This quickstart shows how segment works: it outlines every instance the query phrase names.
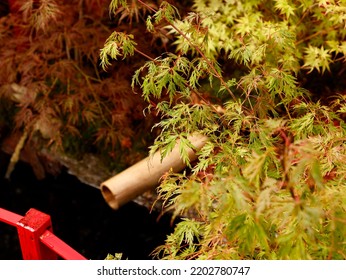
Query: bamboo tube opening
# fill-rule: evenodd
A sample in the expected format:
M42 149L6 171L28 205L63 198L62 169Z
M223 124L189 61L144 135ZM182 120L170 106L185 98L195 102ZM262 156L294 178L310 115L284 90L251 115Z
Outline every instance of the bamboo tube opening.
M120 206L117 201L117 200L114 196L114 195L107 185L102 185L101 187L101 191L103 196L105 200L111 208L116 209L118 209Z

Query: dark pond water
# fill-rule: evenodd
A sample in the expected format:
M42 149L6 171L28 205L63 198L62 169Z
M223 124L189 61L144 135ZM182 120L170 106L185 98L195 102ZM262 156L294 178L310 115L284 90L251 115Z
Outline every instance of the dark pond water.
M124 258L133 259L151 259L150 253L159 245L163 243L167 235L173 230L170 226L170 218L166 215L158 220L158 213L150 213L146 208L131 202L117 211L112 210L105 202L99 190L81 183L75 178L65 172L57 178L48 178L42 181L37 181L31 171L30 167L25 164L18 164L9 181L3 179L8 159L5 155L1 154L0 159L1 163L0 194L0 207L21 215L25 214L30 208L34 208L51 216L54 233L73 248L89 259L104 259L110 253L122 252ZM21 253L16 229L0 222L0 259L21 259Z

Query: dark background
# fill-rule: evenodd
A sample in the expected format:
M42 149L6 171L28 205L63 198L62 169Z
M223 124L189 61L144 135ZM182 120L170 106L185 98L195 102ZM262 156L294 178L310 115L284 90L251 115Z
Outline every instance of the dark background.
M87 258L97 260L106 258L107 254L123 253L123 258L134 259L152 259L151 252L159 245L163 244L167 234L173 231L170 225L170 217L164 216L158 219L159 213L150 213L148 209L132 202L127 204L117 211L112 210L103 199L100 190L81 183L74 177L70 175L65 171L57 177L50 177L38 182L32 173L31 167L23 163L17 164L10 181L4 179L9 156L0 153L0 207L23 216L30 208L34 208L51 216L54 234ZM0 222L0 259L22 259L16 228Z

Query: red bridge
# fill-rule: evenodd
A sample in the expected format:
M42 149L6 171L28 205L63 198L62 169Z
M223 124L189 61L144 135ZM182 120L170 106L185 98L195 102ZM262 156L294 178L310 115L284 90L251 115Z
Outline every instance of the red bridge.
M17 228L22 254L24 260L55 260L59 258L59 255L62 259L71 260L85 260L87 259L53 234L50 216L33 208L28 211L24 217L4 209L0 208L0 222L4 222Z

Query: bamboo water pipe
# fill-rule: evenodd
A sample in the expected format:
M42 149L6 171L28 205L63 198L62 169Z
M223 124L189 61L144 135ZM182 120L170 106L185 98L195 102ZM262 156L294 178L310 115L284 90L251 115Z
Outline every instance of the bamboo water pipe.
M140 195L158 185L160 180L164 173L172 169L175 172L179 172L187 166L180 157L179 148L179 142L178 140L172 151L162 160L160 152L156 152L153 156L145 158L132 166L111 178L101 184L101 192L108 205L115 210ZM196 152L200 150L203 147L207 140L206 136L199 134L193 134L187 138L196 149L188 149L188 155L191 162L197 158Z

